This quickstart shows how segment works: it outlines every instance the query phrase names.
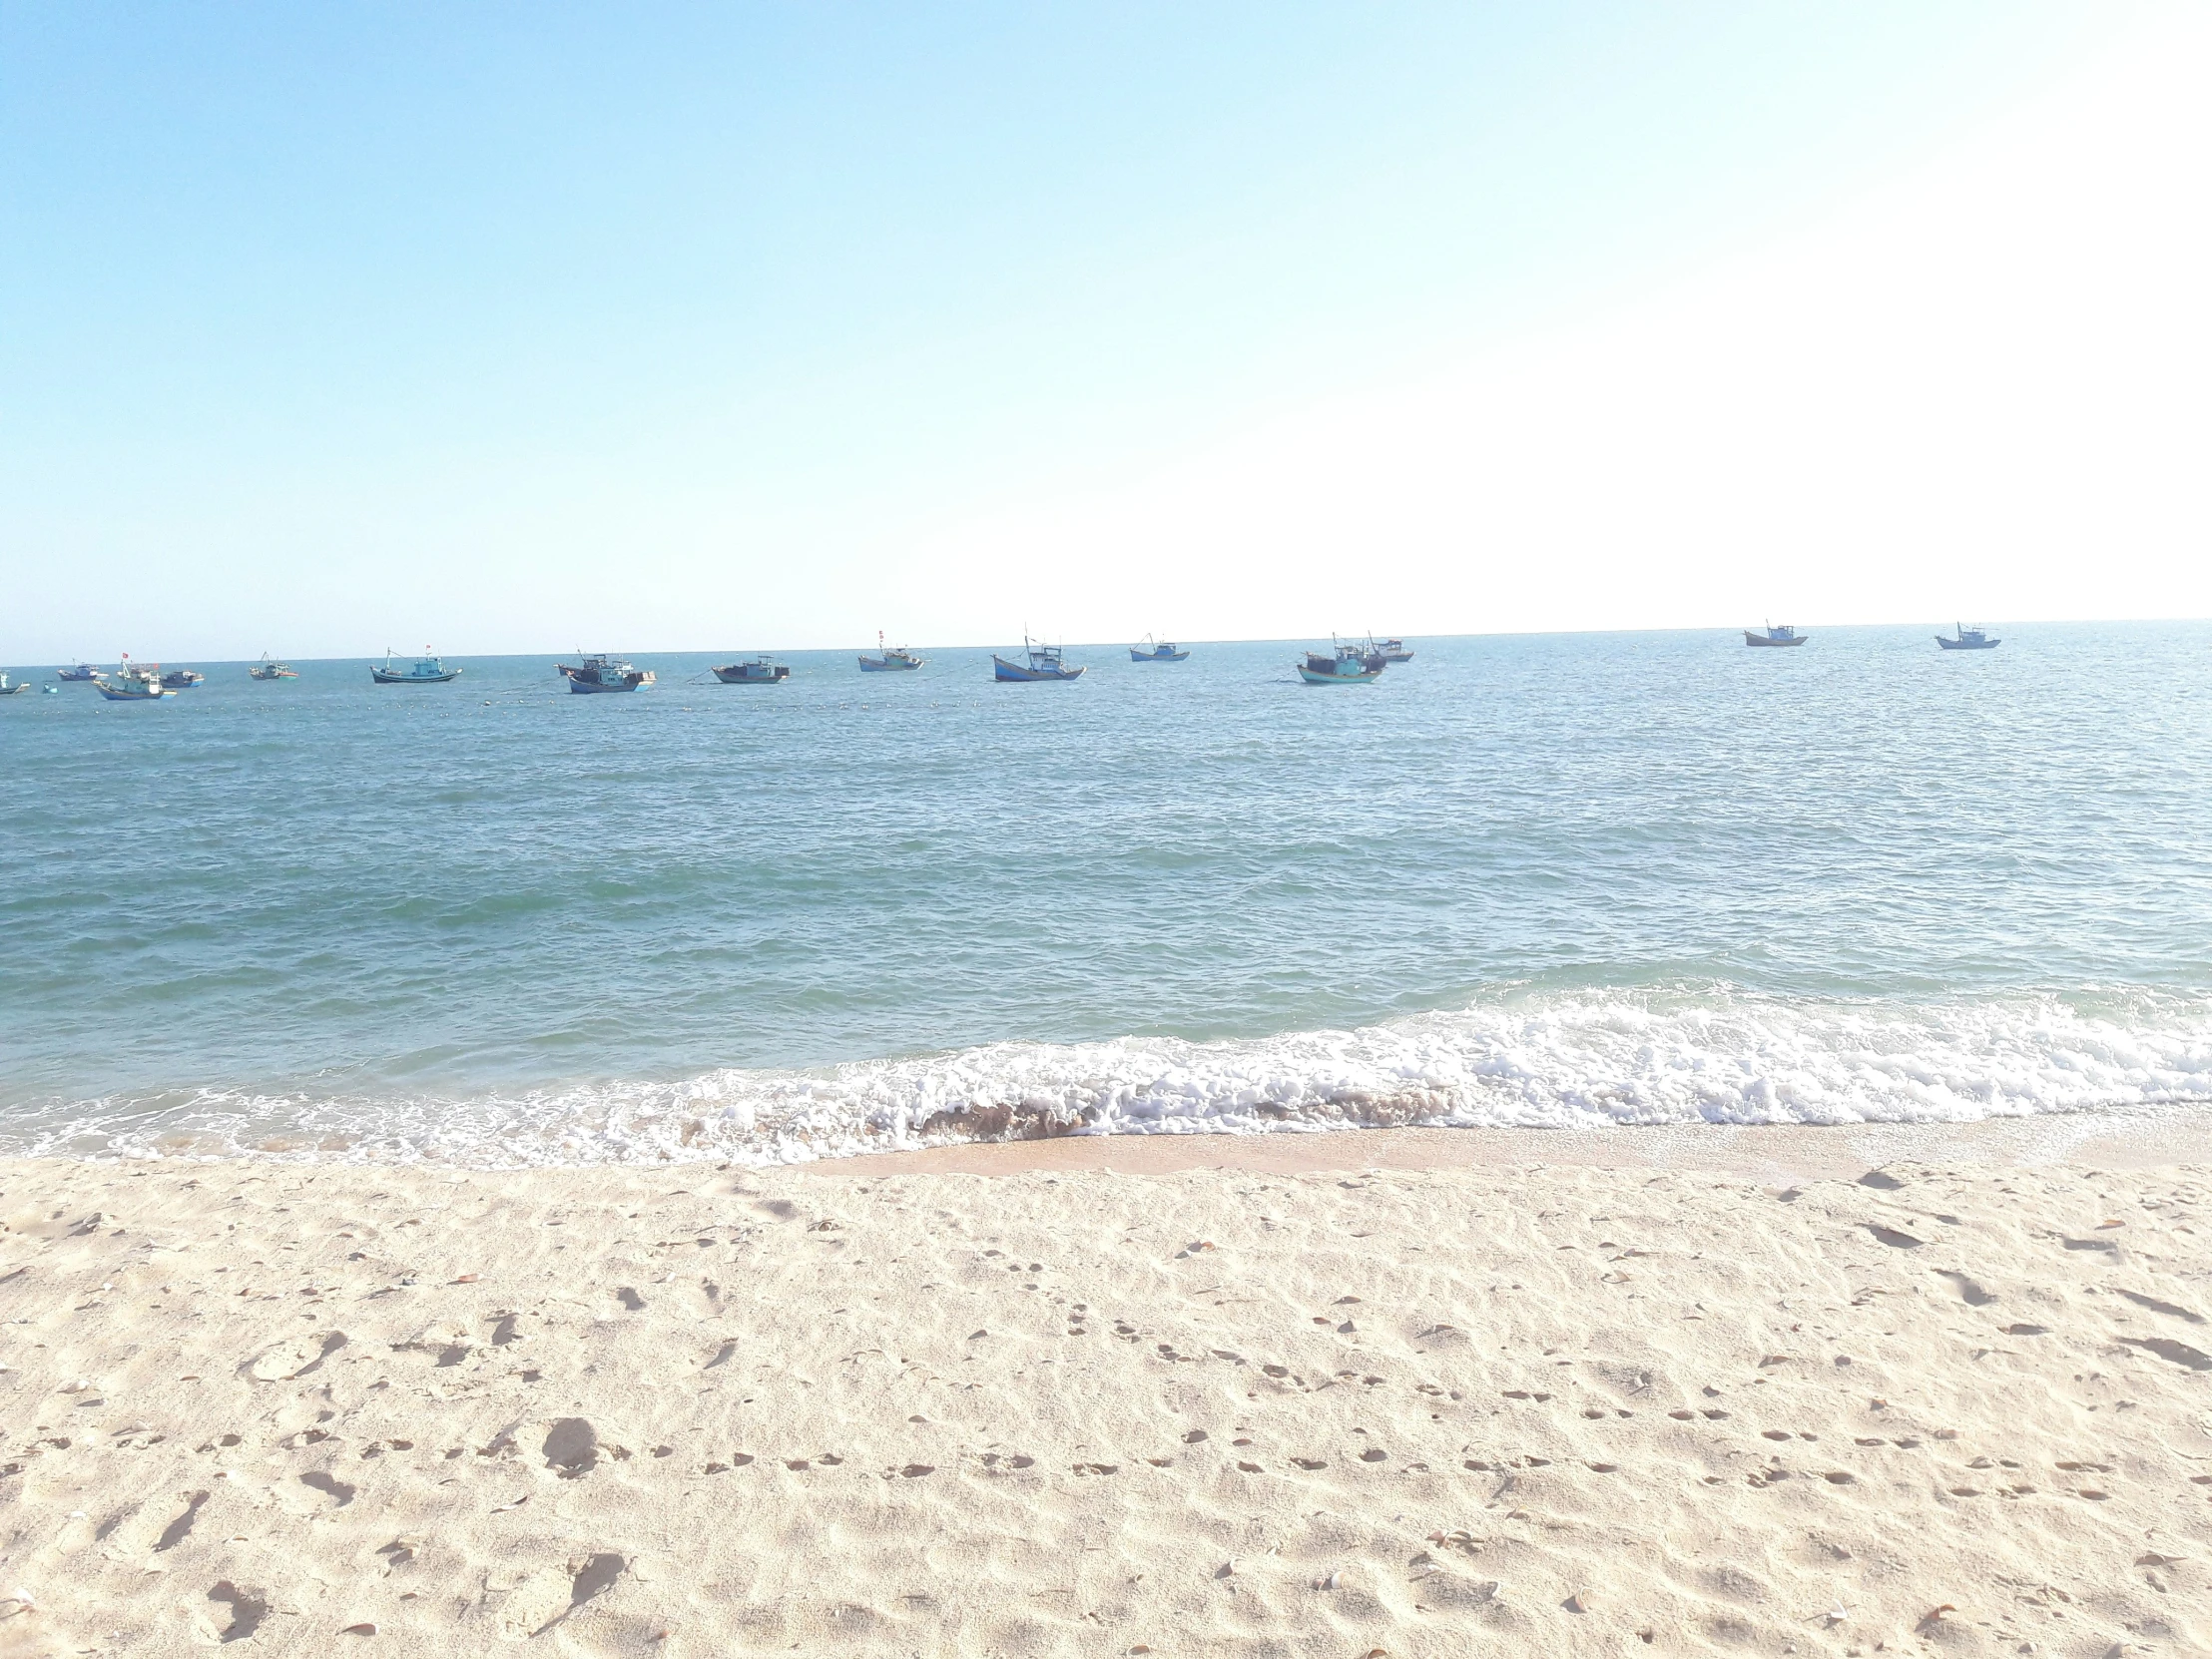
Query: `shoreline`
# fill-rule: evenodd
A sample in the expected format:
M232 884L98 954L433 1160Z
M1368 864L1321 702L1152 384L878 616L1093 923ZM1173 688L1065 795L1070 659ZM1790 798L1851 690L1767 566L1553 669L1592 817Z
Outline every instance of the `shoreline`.
M1544 1167L1686 1171L1780 1181L1851 1179L1868 1169L1899 1161L1976 1167L2061 1163L2127 1170L2212 1162L2212 1103L1977 1119L1961 1123L1871 1123L1839 1126L1711 1124L1580 1128L1368 1128L1298 1132L1069 1135L822 1158L781 1167L822 1176L956 1174L1006 1176L1048 1172L1101 1172L1152 1175L1207 1169L1292 1175L1366 1169L1428 1170Z

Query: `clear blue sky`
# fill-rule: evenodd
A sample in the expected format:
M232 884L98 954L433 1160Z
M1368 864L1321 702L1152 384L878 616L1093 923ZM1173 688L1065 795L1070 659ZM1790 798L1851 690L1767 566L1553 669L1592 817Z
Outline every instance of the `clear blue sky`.
M1565 340L1846 216L2073 81L2165 14L2100 3L1155 5L0 4L0 660L357 654L430 642L447 651L842 645L889 632L929 642L1008 640L1027 623L1080 638L1572 625L1576 595L1533 587L1508 615L1422 576L1435 560L1543 566L1512 522L1454 518L1450 490L1417 529L1380 524L1326 576L1309 550L1288 593L1265 577L1297 479L1246 515L1214 498L1275 440L1448 369L1497 390L1500 354ZM1724 615L1603 614L1606 625L1741 620L1774 608L1776 580ZM1420 493L1387 467L1349 493Z

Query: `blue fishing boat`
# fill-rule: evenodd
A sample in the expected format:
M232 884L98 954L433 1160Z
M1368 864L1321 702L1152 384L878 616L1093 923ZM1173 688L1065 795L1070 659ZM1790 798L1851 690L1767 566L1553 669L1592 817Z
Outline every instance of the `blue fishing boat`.
M104 672L88 664L80 663L74 667L57 670L57 677L60 681L93 683L104 678Z
M712 668L711 672L724 684L773 684L788 679L791 671L789 667L775 662L769 656L761 655L751 660Z
M1084 666L1069 668L1064 665L1064 648L1032 643L1025 634L1024 649L1026 664L1018 664L993 654L994 678L1000 682L1033 682L1074 681L1086 671Z
M878 633L878 655L871 657L863 653L857 658L860 671L869 673L909 671L918 670L926 661L905 648L885 648L883 632Z
M570 692L580 694L621 693L633 692L656 683L653 671L638 668L626 660L604 653L587 655L580 666L557 665L557 671L568 681Z
M1960 622L1956 627L1956 638L1947 638L1938 634L1935 639L1940 648L1945 651L1994 649L2001 644L2001 639L1989 637L1982 629L1966 629Z
M1158 642L1148 633L1142 647L1130 647L1130 655L1133 662L1183 662L1191 655L1187 649L1180 650L1171 642Z
M1309 685L1347 685L1372 683L1379 678L1388 664L1372 641L1365 645L1349 644L1340 640L1335 642L1332 652L1309 652L1298 666L1303 682Z
M1810 637L1799 632L1791 625L1777 627L1770 625L1762 631L1744 630L1745 643L1748 647L1779 648L1802 646Z
M440 658L429 653L426 646L424 655L405 668L394 668L395 656L388 648L385 663L380 667L372 665L372 682L379 685L424 685L450 682L462 672L460 668L447 669Z

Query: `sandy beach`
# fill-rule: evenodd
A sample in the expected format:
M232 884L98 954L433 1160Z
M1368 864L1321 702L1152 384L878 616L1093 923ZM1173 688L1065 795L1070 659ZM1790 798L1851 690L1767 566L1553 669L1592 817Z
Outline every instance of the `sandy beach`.
M2049 1140L2050 1127L1810 1139L1658 1140L1386 1134L969 1149L768 1172L710 1166L494 1173L265 1163L0 1165L1 1652L178 1654L218 1643L284 1653L865 1654L1455 1655L1470 1653L2191 1653L2212 1642L2212 1228L2202 1116Z

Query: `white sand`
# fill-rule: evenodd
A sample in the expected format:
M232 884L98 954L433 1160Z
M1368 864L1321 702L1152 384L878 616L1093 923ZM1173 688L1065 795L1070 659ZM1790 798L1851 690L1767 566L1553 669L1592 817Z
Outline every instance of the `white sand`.
M1194 1654L2205 1653L2212 1634L2212 1218L2202 1170L1900 1166L1893 1189L1830 1179L1788 1191L1715 1172L1610 1168L964 1174L602 1170L501 1175L242 1164L142 1168L0 1165L0 1654L186 1653L231 1635L244 1651L476 1654L523 1646L580 1654Z

